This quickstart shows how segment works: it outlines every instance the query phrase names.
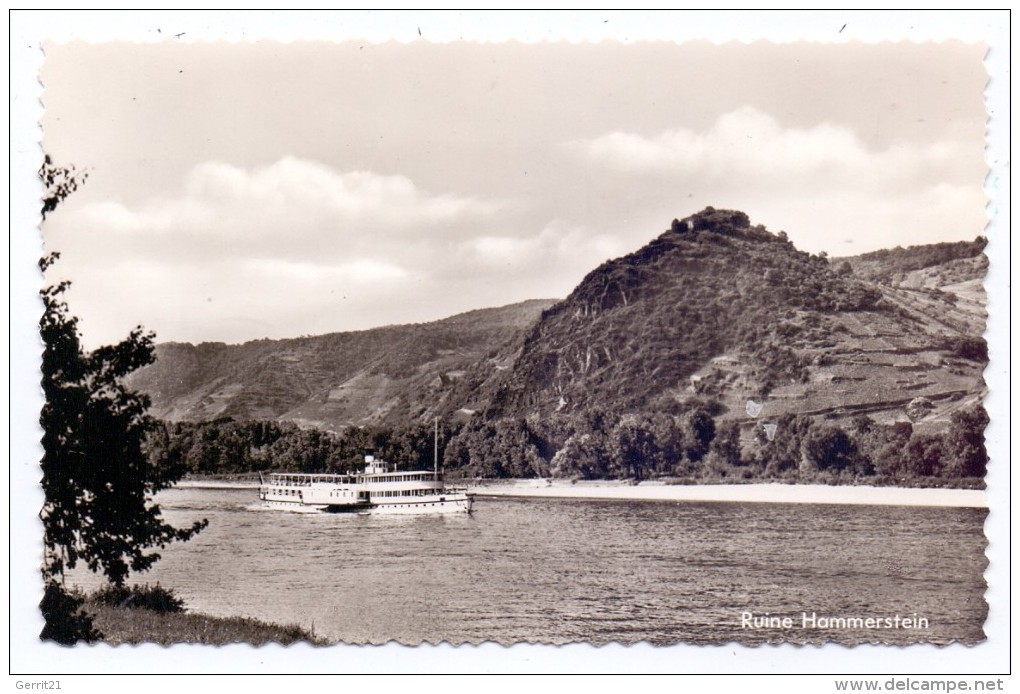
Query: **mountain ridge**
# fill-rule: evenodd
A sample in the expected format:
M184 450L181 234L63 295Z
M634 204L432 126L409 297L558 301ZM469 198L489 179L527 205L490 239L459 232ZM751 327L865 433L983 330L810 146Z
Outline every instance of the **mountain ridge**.
M498 469L510 474L547 472L553 458L607 421L626 422L650 416L662 430L686 426L688 441L723 430L747 457L761 454L763 424L812 418L839 426L863 426L862 416L883 426L906 424L919 431L945 431L956 413L979 404L985 392L982 372L988 356L984 345L983 244L981 239L831 259L797 250L783 232L773 233L741 211L706 209L678 220L639 250L595 267L563 300L537 300L459 314L440 321L284 340L257 340L238 345L166 343L157 346L157 363L135 374L130 384L152 396L154 415L170 421L200 422L222 418L292 422L302 427L338 431L356 427L411 427L438 417L463 430L449 455L466 467L492 450L515 448L530 451L526 460ZM696 448L681 456L693 462L706 453ZM750 415L750 401L761 411Z
M530 300L501 307L469 311L436 321L308 337L254 340L234 345L216 342L191 343L171 342L156 345L156 363L134 373L128 384L150 395L154 416L172 421L201 421L218 418L288 420L328 429L375 424L390 424L430 412L440 405L427 403L426 395L436 395L444 381L456 380L461 372L489 354L500 351L553 300ZM359 417L349 411L360 404L368 410ZM341 406L344 400L355 400L351 407ZM423 391L419 397L409 397L414 390ZM366 391L374 391L375 396L365 399Z
M584 403L614 398L613 393L630 392L622 407L639 407L648 404L647 389L635 376L686 388L684 380L713 359L733 350L753 352L776 377L797 375L800 370L776 330L793 311L823 313L860 311L873 308L884 299L879 288L833 272L826 258L797 251L784 234L771 234L762 225L753 226L743 212L710 209L673 222L670 229L638 251L607 262L589 274L565 300L547 310L528 338L519 368L524 370L526 382L517 384L499 401L513 410L537 405L536 392L546 413L551 399L560 410L576 401ZM774 385L765 377L751 395L762 396Z

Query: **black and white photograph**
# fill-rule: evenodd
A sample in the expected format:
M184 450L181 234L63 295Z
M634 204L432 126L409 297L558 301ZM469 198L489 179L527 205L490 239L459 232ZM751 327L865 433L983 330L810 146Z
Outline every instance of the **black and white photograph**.
M40 44L35 282L39 400L36 458L19 461L37 520L25 533L38 564L24 600L38 616L17 636L54 655L122 645L295 645L305 658L353 647L634 646L665 654L698 645L755 651L759 664L776 645L978 650L989 640L988 524L1009 516L990 502L990 479L1008 487L1008 457L1002 457L1008 412L988 404L1008 373L1008 359L988 336L990 309L1008 313L1008 295L990 297L989 273L1009 271L1008 227L989 227L998 212L987 190L998 182L988 151L988 44L974 39L855 41L853 23L832 12L826 40L473 40L439 37L437 24L393 16L404 35L384 42L339 31L335 40L208 40L153 13L137 36ZM577 21L602 23L599 13L577 13Z

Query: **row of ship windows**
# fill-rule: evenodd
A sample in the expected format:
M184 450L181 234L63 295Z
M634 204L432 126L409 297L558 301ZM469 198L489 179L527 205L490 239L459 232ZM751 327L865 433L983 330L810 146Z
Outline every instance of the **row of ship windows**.
M419 490L406 490L373 492L371 496L374 497L406 497L429 496L435 496L435 490L425 489L421 489Z
M359 479L359 482L366 483L382 483L405 482L416 482L427 481L433 479L433 474L429 473L423 474L389 476L369 477Z
M393 497L406 496L410 497L435 495L435 490L429 489L420 489L416 490L380 491L371 493L375 497ZM278 494L285 496L302 496L299 490L288 489L278 490ZM344 497L350 495L343 492L331 491L329 497Z

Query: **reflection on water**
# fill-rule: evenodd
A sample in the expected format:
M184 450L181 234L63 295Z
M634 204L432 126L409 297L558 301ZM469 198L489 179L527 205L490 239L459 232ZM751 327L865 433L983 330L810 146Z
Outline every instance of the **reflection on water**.
M253 501L253 490L175 489L159 495L166 518L179 526L206 516L211 525L191 542L168 548L152 572L132 579L173 587L192 610L223 616L241 615L313 628L316 634L348 642L510 642L633 641L709 643L735 639L747 643L772 640L912 643L919 641L982 640L985 615L983 509L477 498L475 515L430 516L312 515L260 509ZM928 629L801 629L802 612L835 617L924 616ZM752 629L741 627L741 612L790 616L796 627ZM82 586L94 586L94 578L81 576Z

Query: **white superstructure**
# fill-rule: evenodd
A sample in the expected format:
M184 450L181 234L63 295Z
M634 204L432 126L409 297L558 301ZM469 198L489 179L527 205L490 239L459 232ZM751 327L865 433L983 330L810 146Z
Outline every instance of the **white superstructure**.
M447 488L438 471L388 471L385 462L366 455L364 470L353 474L318 474L272 473L263 477L259 492L260 499L269 507L300 511L359 512L394 514L448 513L470 513L474 501L465 488Z

